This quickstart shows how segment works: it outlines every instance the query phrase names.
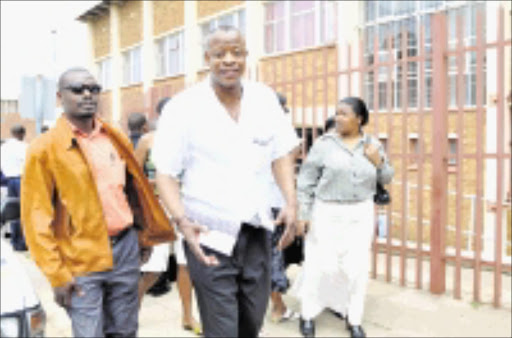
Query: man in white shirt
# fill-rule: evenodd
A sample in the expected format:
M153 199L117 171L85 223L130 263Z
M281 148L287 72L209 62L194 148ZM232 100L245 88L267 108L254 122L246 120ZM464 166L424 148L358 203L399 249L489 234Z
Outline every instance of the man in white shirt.
M292 242L295 236L296 200L294 183L293 160L290 152L297 144L297 139L291 124L284 115L273 90L263 84L240 80L245 68L246 50L245 41L239 30L232 27L219 27L208 36L205 45L205 60L210 68L210 74L205 80L175 96L164 108L155 136L152 154L157 173L156 181L162 199L184 236L184 245L191 277L196 291L205 337L215 336L228 337L244 336L257 337L262 324L270 293L270 258L271 248L267 231L273 230L273 224L268 218L268 181L266 173L270 166L286 202L275 224L283 224L285 231L279 244L280 250Z
M19 198L20 194L20 181L22 172L23 172L27 148L27 144L23 141L26 133L25 127L19 124L15 124L11 129L12 138L9 138L0 148L0 153L1 157L0 162L1 171L7 180L7 196L10 198ZM10 221L11 229L11 240L14 250L19 251L26 251L27 249L24 236L22 232L20 220Z

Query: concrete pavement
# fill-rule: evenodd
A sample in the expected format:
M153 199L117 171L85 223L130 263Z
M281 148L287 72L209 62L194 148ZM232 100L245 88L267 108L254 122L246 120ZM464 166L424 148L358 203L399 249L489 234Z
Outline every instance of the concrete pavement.
M426 291L370 279L366 301L363 325L368 337L512 337L512 323L510 306L497 310L488 304L476 306L466 299L456 300L449 295L435 296ZM139 337L195 337L191 333L181 329L181 307L176 286L173 282L171 292L159 297L146 296L143 301L140 317ZM18 254L20 259L26 268L47 313L48 318L46 334L50 337L72 337L70 322L65 312L54 303L52 291L47 281L27 254ZM317 337L348 337L348 333L345 329L344 323L328 312L324 312L316 319ZM266 317L263 332L266 337L301 337L296 320L279 324L272 323L269 319L269 311ZM289 296L285 296L286 303L294 310L299 310L300 306L297 300ZM292 280L300 267L292 266L287 270ZM509 275L502 282L510 284ZM197 309L193 309L198 319Z

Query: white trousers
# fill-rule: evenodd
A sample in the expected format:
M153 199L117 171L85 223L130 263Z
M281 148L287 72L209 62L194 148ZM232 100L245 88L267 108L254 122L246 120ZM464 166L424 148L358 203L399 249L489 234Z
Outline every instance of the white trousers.
M306 236L305 245L305 259L301 270L290 292L300 299L303 319L314 319L324 308L330 308L348 316L351 325L360 325L362 320L368 276L371 240L374 233L374 205L372 200L352 203L344 203L324 202L317 200L314 205L310 230Z

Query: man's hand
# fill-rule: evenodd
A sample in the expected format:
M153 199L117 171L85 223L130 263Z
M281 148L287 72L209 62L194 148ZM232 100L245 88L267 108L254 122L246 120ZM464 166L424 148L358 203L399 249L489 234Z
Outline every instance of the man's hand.
M304 236L307 231L309 230L310 226L310 221L306 221L302 220L297 222L297 232L296 230L297 236Z
M57 304L65 309L71 305L71 299L73 292L77 292L77 295L80 297L85 294L79 285L77 285L74 279L73 280L60 287L53 287L54 293L54 299Z
M147 246L149 247L141 247L140 250L140 265L147 263L153 251L153 247L151 246Z
M191 221L186 217L182 217L177 220L177 224L179 229L182 233L189 247L198 260L207 266L215 266L219 264L217 258L213 255L207 256L202 249L199 242L199 236L201 232L207 232L208 229L204 226L197 223Z
M275 225L280 226L285 226L285 229L277 246L278 250L282 250L291 244L294 240L296 233L295 222L296 224L296 206L288 205L281 210L275 222Z

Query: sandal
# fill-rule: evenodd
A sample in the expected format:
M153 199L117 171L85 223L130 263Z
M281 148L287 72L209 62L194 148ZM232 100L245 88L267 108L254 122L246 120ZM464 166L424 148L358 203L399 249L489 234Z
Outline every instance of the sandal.
M298 319L300 316L300 314L288 308L287 308L284 314L278 319L273 320L274 323L283 323L290 320Z
M183 329L187 331L191 331L192 332L198 336L201 336L202 334L202 330L200 325L198 324L194 326L190 325L183 325Z

